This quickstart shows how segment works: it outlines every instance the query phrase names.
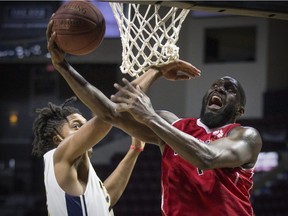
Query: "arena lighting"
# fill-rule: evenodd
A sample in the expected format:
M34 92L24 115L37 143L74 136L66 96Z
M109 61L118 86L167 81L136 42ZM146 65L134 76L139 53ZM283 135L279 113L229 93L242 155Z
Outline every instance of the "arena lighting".
M258 158L255 168L255 172L268 172L277 167L279 163L279 156L277 152L260 152Z
M13 47L12 46L8 47L9 46L5 47L3 46L1 50L0 48L0 58L13 58L23 59L28 57L39 56L43 55L43 53L41 49L41 45L39 44L32 44L31 42L31 45L28 45L24 46L20 45Z
M16 111L11 111L9 114L9 122L10 126L14 126L18 124L18 112Z

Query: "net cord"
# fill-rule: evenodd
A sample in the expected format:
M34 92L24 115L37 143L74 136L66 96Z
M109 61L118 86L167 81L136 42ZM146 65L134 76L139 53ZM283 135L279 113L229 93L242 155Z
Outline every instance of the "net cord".
M154 5L151 4L145 5L134 3L129 3L109 2L118 25L121 38L122 50L122 64L119 68L123 74L128 74L132 77L137 77L146 71L149 66L154 65L165 64L171 61L179 58L179 48L176 43L177 43L182 24L190 10L174 7L165 7L158 4Z

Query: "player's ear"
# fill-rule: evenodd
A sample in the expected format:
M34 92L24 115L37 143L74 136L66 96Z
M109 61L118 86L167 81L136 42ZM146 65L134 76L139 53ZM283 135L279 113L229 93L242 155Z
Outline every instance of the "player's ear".
M58 135L53 136L53 142L55 145L59 145L63 139L60 135L56 134Z
M239 116L239 117L243 115L245 111L245 109L242 105L238 110L237 112Z

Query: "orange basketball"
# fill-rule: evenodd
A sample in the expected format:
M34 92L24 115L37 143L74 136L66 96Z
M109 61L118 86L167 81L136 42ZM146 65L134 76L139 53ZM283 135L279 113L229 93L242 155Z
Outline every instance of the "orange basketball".
M100 45L103 40L106 28L105 20L101 12L95 5L90 2L81 0L83 1L71 1L67 2L60 6L53 17L52 16L53 22L52 31L56 33L56 38L55 40L58 46L65 52L74 55L84 55L88 54L92 52Z

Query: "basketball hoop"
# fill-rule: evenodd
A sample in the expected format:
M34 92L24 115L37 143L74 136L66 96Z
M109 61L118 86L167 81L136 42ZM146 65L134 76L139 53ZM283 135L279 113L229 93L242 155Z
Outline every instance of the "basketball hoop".
M179 38L179 34L182 24L190 10L174 7L162 6L158 4L145 4L131 3L109 2L118 25L120 33L122 46L122 64L120 67L122 73L124 74L128 73L131 77L140 76L149 66L157 64L164 64L176 59L179 59L179 48L176 44Z

